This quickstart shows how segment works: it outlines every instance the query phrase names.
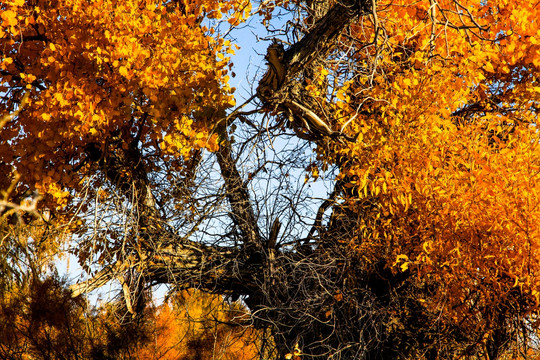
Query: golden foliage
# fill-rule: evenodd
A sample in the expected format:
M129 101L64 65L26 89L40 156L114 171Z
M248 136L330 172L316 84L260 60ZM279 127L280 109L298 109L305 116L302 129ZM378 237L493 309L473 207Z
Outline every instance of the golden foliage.
M24 183L53 199L58 206L66 206L71 196L70 190L80 190L84 172L73 171L86 166L88 144L97 144L95 154L111 151L111 146L128 148L129 139L138 134L146 146L153 147L156 143L165 156L188 156L193 149L201 148L216 149L219 137L212 135L214 122L222 115L222 110L233 105L232 90L227 84L230 54L234 53L233 45L216 34L214 29L200 23L204 18L228 20L237 25L249 12L249 2L235 1L170 2L105 0L92 2L67 0L51 1L17 1L3 2L0 32L0 92L5 100L0 103L0 114L15 110L25 93L29 93L27 104L14 121L8 122L1 132L0 163L12 164ZM192 116L198 114L196 122Z
M186 359L209 358L248 360L258 358L258 333L253 328L241 325L242 321L247 319L245 309L235 304L229 305L224 303L220 296L210 295L195 291L184 291L171 301L163 304L156 309L153 337L148 343L138 351L139 359Z
M321 169L336 165L345 191L341 204L359 216L353 238L342 240L366 263L383 262L396 273L408 272L441 285L422 302L426 308L440 311L452 323L474 330L484 325L490 332L490 311L519 302L522 318L534 319L540 308L540 139L536 118L540 105L540 8L536 1L422 1L398 0L377 2L377 10L352 25L335 50L348 51L346 71L329 63L318 67L317 77L308 79L303 89L331 115L331 126L356 140L319 141L316 149ZM11 178L19 176L24 187L41 191L48 206L66 207L92 174L92 162L104 161L107 152L128 151L132 141L140 141L146 153L157 152L163 161L188 158L199 149L217 150L221 139L216 127L235 103L227 75L234 46L207 24L209 20L237 26L250 12L250 4L240 0L216 1L210 0L166 2L135 0L102 0L90 2L79 0L14 0L1 3L0 28L0 114L17 114L5 123L0 134L0 168ZM167 304L158 311L157 323L164 333L153 349L140 350L149 358L178 341L171 334L186 330L173 316ZM289 2L272 1L259 10L268 22L275 6L289 6ZM195 325L190 334L203 337L205 331ZM309 166L313 179L319 176L318 166ZM174 161L171 165L182 171L186 162ZM239 350L232 346L230 356L243 358ZM0 179L0 186L9 186L10 180ZM479 323L480 313L488 323Z
M335 114L335 126L350 134L359 134L356 143L342 141L319 147L320 158L326 166L337 162L349 195L345 200L346 206L359 214L359 225L350 245L362 259L372 262L383 260L396 271L414 270L418 276L441 283L440 290L426 306L438 307L456 323L477 327L477 317L464 309L494 309L521 294L526 311L536 312L540 305L540 187L540 134L536 126L540 97L540 49L538 20L540 9L533 1L517 4L510 1L492 3L467 1L405 2L378 3L378 22L361 21L350 30L360 44L376 43L378 47L369 47L355 55L359 63L376 58L372 71L346 80L343 85L332 89L329 110ZM478 294L480 300L473 306L471 292ZM374 26L379 26L378 37L374 38ZM307 89L315 98L314 85Z

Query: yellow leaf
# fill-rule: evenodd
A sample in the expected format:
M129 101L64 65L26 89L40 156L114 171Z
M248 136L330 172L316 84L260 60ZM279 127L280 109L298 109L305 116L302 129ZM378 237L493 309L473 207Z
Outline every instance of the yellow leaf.
M407 270L409 266L409 262L405 262L401 264L400 267L401 271L403 272Z
M401 260L405 261L409 261L409 259L407 255L401 254L397 256L396 262L403 261Z
M4 22L2 25L13 26L17 24L17 14L15 11L11 10L6 10L2 12L1 17Z
M121 66L119 69L119 71L122 76L126 76L128 73L128 71L126 67L125 66Z
M423 249L426 253L430 253L432 248L433 241L429 240L423 243Z

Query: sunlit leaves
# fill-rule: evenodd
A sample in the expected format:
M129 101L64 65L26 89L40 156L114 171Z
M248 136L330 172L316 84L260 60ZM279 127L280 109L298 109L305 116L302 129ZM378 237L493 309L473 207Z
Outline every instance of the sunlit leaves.
M15 108L22 95L21 88L31 92L29 104L16 120L8 125L2 135L10 143L2 142L0 160L15 165L29 186L36 187L58 199L63 198L53 185L76 189L80 179L71 169L85 170L86 146L90 143L98 144L101 152L125 147L138 133L144 143L163 151L164 156L187 156L193 148L217 149L218 144L213 127L226 108L233 105L232 90L227 84L229 59L226 54L233 53L233 44L220 38L213 29L201 24L204 18L231 18L236 25L249 13L249 2L225 1L179 2L163 4L152 1L100 1L89 3L69 0L54 2L28 3L19 0L7 3L8 9L2 11L1 45L3 56L0 60L2 91L7 94L1 105L2 112Z
M257 332L250 328L239 326L228 326L227 323L241 322L245 310L237 304L229 305L223 302L221 297L214 295L206 295L199 292L182 292L175 300L158 307L153 317L154 332L152 336L152 341L138 349L138 356L142 359L169 359L205 357L210 358L218 355L225 359L249 360L256 357L258 353L257 344Z
M540 159L540 137L536 126L540 97L537 91L540 55L538 19L540 10L533 2L518 5L508 1L495 4L465 1L413 2L405 1L378 4L378 47L368 45L373 41L374 23L362 18L350 28L358 43L342 42L360 48L353 56L356 72L345 77L335 68L328 66L330 75L319 69L319 77L341 76L339 86L320 89L323 83L315 79L305 87L332 115L333 128L356 138L356 142L338 141L322 144L317 150L321 161L329 165L338 164L340 171L338 179L345 182L345 206L359 214L356 236L350 240L350 245L364 261L384 261L397 272L415 271L419 276L434 279L444 285L434 301L448 300L447 313L461 312L468 291L479 291L487 299L496 294L500 297L485 307L496 306L497 301L507 301L515 288L533 301L529 311L537 310L540 287L539 246L540 192L538 188ZM344 45L344 51L352 51Z
M0 283L0 357L18 359L78 358L91 359L114 358L154 360L209 358L216 357L233 360L251 360L258 355L258 333L250 327L226 325L232 322L239 322L245 311L239 304L225 304L219 296L207 296L196 293L185 296L183 304L176 304L171 301L147 308L145 321L122 322L122 314L117 304L107 304L91 309L83 298L73 299L65 284L56 277L48 276L43 279L33 278L21 284L12 284L9 289Z

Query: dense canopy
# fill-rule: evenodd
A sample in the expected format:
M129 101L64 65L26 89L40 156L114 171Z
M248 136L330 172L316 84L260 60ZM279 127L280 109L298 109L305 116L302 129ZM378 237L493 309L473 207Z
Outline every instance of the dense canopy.
M269 339L253 342L278 358L391 359L513 358L530 356L538 335L537 317L540 306L540 135L536 124L540 103L540 4L534 1L404 0L293 0L289 1L209 0L171 1L141 0L17 0L0 2L0 159L1 271L6 283L38 261L41 266L62 252L76 256L88 279L70 286L74 298L114 281L119 282L126 311L133 319L144 317L148 289L157 284L169 284L172 293L195 289L240 302L250 313L235 325L257 328ZM245 98L231 85L236 50L246 46L252 33L269 46L256 61L260 67ZM21 232L34 232L21 243Z

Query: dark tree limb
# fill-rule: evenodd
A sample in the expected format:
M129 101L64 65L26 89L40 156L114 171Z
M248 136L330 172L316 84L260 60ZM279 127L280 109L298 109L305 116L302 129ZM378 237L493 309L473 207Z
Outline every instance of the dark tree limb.
M259 249L261 245L261 238L254 212L252 207L248 190L245 183L239 173L236 166L236 162L233 158L231 145L226 137L220 145L219 150L215 153L220 167L222 177L225 183L226 191L229 202L232 209L232 217L235 223L240 229L245 239L245 243L249 246L254 246ZM224 130L222 133L226 133Z
M298 42L292 45L289 49L285 51L283 60L287 70L286 79L293 79L296 74L308 66L315 60L326 56L332 49L343 30L358 19L358 17L372 13L372 0L343 0L337 2L328 12L328 13L316 22L311 31L307 34Z
M242 266L244 258L240 249L227 247L210 246L180 238L168 247L160 249L159 252L149 252L139 259L119 261L104 268L94 275L88 280L74 284L70 288L74 297L90 292L106 284L110 281L123 277L128 270L135 268L142 269L144 278L153 284L174 284L179 288L197 288L211 293L232 294L248 294L254 292L256 288L253 274L257 272L252 268L247 268Z
M302 39L285 50L275 42L268 47L266 58L268 65L268 70L260 81L257 90L257 95L267 109L288 114L291 119L298 118L297 122L302 122L308 133L319 139L325 136L339 137L343 136L349 141L356 141L356 138L347 136L338 131L333 131L329 125L321 117L304 105L295 93L297 89L298 74L308 69L319 60L326 58L334 47L344 29L363 15L375 13L376 0L344 0L337 3L323 16L316 20L310 30ZM304 138L306 134L296 124L295 129L299 137Z

